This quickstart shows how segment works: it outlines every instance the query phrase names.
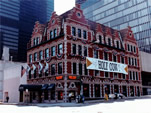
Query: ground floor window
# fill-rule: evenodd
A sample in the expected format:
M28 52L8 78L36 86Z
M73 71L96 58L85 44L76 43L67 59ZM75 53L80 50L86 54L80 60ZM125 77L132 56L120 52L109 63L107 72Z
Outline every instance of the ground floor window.
M83 94L85 97L89 97L89 84L83 84Z
M100 85L99 84L95 84L95 97L100 97Z
M44 91L44 100L48 100L48 91Z
M58 91L58 100L63 100L63 91Z
M110 94L110 85L105 85L105 92L106 94Z

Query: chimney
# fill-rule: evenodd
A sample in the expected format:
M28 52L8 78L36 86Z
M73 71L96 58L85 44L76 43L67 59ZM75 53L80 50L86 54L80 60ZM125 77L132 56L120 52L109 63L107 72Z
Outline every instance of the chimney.
M80 10L81 6L80 4L76 4L76 8L79 8Z

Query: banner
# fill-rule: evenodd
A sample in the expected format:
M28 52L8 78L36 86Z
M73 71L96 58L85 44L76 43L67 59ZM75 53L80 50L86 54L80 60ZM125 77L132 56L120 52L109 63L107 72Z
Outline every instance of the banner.
M105 60L98 59L94 58L86 57L86 65L87 69L97 70L101 71L112 72L119 73L128 74L128 66L126 64L116 63L118 62L113 62Z

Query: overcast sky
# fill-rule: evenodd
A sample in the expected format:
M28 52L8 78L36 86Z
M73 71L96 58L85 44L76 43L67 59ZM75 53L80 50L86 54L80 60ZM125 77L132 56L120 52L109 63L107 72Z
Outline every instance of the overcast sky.
M75 5L75 0L54 0L55 4L54 2L55 7L54 5L54 12L55 10L58 15L59 15L67 11L68 10L72 9Z

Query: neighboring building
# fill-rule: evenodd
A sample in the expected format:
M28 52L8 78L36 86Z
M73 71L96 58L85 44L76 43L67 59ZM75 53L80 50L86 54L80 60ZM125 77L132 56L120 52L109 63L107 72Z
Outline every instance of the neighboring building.
M31 102L46 102L61 101L68 102L68 96L71 92L74 97L82 93L85 97L85 99L100 98L104 98L105 93L109 94L112 93L123 93L126 97L133 96L140 96L142 92L142 87L141 74L139 60L139 56L137 44L131 29L130 26L129 28L118 31L98 23L92 21L86 20L81 9L79 5L77 5L74 8L59 16L54 12L51 18L47 24L41 24L38 22L36 22L30 42L28 44L27 58L27 62L30 68L27 81L29 85L21 85L19 89L21 93L29 95L27 100L31 99ZM90 68L92 63L94 65L95 62L97 64L91 70ZM114 68L108 68L112 63ZM118 66L123 66L120 71ZM23 101L25 101L25 95L24 97ZM97 63L98 60L99 66ZM37 40L39 40L37 44Z
M31 36L32 32L31 32L34 26L34 22L37 21L44 23L50 19L51 14L54 10L54 0L0 0L0 60L2 56L2 50L3 46L6 46L10 48L10 56L13 56L13 60L16 61L26 61L26 54L27 46L26 46L28 41Z
M9 102L12 103L18 103L19 101L20 95L19 90L18 88L20 84L27 84L27 76L23 75L25 76L21 77L21 67L24 66L24 67L28 65L25 63L21 63L9 61L0 61L0 102L6 102L6 97L9 96Z
M140 52L140 58L141 56L140 62L141 60L142 73L141 71L142 79L143 93L143 95L151 95L151 64L150 66L151 62L151 54L143 52Z
M100 23L118 30L126 28L129 26L131 27L134 34L134 36L138 44L140 50L143 51L151 53L151 32L150 28L151 24L150 20L151 14L151 4L150 0L96 0L96 2L94 3L89 2L94 0L88 0L82 3L81 6L83 9L84 14L87 19Z

